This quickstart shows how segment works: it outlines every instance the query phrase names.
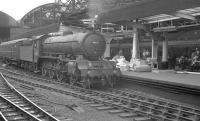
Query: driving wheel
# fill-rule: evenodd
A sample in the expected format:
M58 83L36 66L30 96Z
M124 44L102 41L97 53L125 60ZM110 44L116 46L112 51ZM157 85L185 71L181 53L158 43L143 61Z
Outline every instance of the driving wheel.
M77 81L76 76L72 75L70 77L70 85L73 86L76 82Z
M91 78L87 77L83 77L82 82L82 87L86 89L90 89L91 87Z
M42 68L42 76L47 76L47 70L44 65Z
M64 77L63 73L59 71L58 72L57 70L56 75L58 81L62 81Z
M49 75L50 79L53 79L55 76L55 71L53 70L49 70Z

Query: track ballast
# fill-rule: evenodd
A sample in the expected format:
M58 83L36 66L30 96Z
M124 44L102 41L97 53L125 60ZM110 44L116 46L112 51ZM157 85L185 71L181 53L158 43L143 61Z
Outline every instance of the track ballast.
M186 105L182 105L177 103L162 99L149 96L142 95L139 93L134 93L127 90L125 91L120 90L116 89L112 89L106 92L104 91L98 91L85 89L75 86L71 86L65 83L48 80L36 77L32 77L28 76L30 78L35 80L37 80L32 82L17 78L13 77L14 76L7 75L7 77L11 78L21 83L32 85L32 86L41 88L60 93L68 95L71 95L82 99L82 103L87 104L93 107L95 107L99 110L108 110L108 112L113 114L117 114L122 117L130 117L136 120L146 121L147 120L169 121L198 121L200 116L200 109L198 108L191 107ZM48 86L49 85L44 85L39 82L45 82L52 83L61 85L66 87L66 90L61 89ZM16 73L12 75L18 75Z
M0 72L0 117L4 119L2 120L9 121L60 121L54 117L50 114L39 107L27 98L13 87L4 77Z

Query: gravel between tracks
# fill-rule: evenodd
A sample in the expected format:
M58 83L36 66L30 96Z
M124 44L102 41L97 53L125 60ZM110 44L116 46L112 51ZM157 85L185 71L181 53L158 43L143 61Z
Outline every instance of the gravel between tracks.
M131 121L131 119L123 119L116 115L109 114L107 111L99 111L94 108L90 107L87 105L82 104L80 99L70 96L54 92L49 92L49 90L38 88L16 82L14 80L10 79L7 80L17 89L24 94L30 99L34 102L39 106L46 110L59 119L63 121ZM74 110L70 108L72 106L77 106L79 110ZM25 78L27 81L31 81L31 79ZM58 89L58 85L53 85L51 86L56 86ZM60 86L60 88L64 88L62 87Z
M67 96L59 93L51 92L49 90L45 90L40 88L33 87L35 88L33 89L29 86L27 86L13 82L14 83L16 83L13 85L18 85L18 88L23 91L24 91L24 95L25 93L31 100L31 98L36 101L39 106L53 114L60 119L64 121L110 121L114 121L112 120L119 121L129 121L134 119L123 119L115 115L108 114L108 112L104 111L98 111L94 108L89 107L89 105L84 105L80 103L80 99L79 98L75 98L71 96ZM43 84L54 88L58 88L64 90L68 90L67 88L58 84L55 85L55 84L44 82L36 81L32 79L23 77L24 79L22 80L30 81L34 81L34 83ZM68 106L75 105L81 108L83 110L78 110L81 112L75 111ZM20 73L22 72L20 71L19 71ZM26 73L27 72L23 73L26 74ZM28 73L27 76L29 75Z

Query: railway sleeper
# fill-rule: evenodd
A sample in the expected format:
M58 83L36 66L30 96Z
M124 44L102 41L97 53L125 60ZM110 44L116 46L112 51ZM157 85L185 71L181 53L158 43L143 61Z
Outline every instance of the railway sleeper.
M97 107L97 110L110 110L114 108L110 106L103 106L101 107Z
M8 103L9 102L6 102L2 103L0 107L1 109L2 114L7 118L5 119L8 119L10 121L14 120L12 121L18 121L18 120L22 121L25 120L23 121L27 120L25 121L29 120L28 115L26 114L17 107L17 109L12 103L12 107L10 104L9 106L10 102ZM28 116L24 116L24 114L26 115Z
M168 113L164 113L163 116L169 119L177 119L177 115L175 115Z
M169 112L173 113L177 113L178 111L172 108L173 109ZM146 108L149 108L147 105ZM144 107L143 105L142 107Z
M26 103L22 100L18 100L20 101L11 101L14 103L18 105Z
M25 116L17 115L19 116L11 117L7 117L7 120L12 121L26 121L30 119L27 117L23 117Z
M0 106L2 112L5 112L3 111L8 112L13 112L14 111L15 113L16 110L12 108L6 107L8 108L2 107Z
M92 104L89 106L94 107L101 107L106 105L103 104Z
M22 101L22 99L11 99L12 102Z
M40 112L34 109L28 109L25 111L27 111L32 114L34 114L32 115L36 114Z
M138 114L131 112L125 112L118 115L119 116L123 118L132 118L138 116Z
M114 114L120 113L124 112L124 110L116 109L112 109L114 110L110 110L109 113Z
M169 119L171 121L176 119L180 117L182 119L187 118L187 120L192 119L193 119L193 117L191 113L191 118L188 117L190 117L190 113L189 116L183 116L181 117L179 113L176 112L178 111L173 109L178 106L174 105L176 106L173 105L171 106L168 107L169 111L170 111L169 114L169 115L164 115L165 114L168 112L166 111L164 111L164 113L162 116L162 114L159 116L164 118L162 119ZM153 107L158 107L159 111L161 110L166 110L168 108L163 108L163 107L167 107L167 104L169 103L165 103L162 101L151 101L154 103L151 105L156 105ZM137 102L143 102L139 104L141 104L145 106L142 107L148 107L147 103L148 104L149 104L148 100L147 99L145 100L139 101ZM185 109L182 111L188 112L184 110L186 110L194 112L196 111L197 112L200 110L191 110L191 108L186 107L182 108ZM144 113L146 113L150 115L152 113L147 110L145 110ZM94 100L96 99L90 99L96 101L96 103L98 99ZM90 98L88 94L88 99ZM143 99L145 98L141 98L139 99ZM103 100L99 101L102 102L102 101ZM177 107L180 108L180 107L181 106ZM138 104L134 104L137 105L138 105ZM147 102L145 101L147 100ZM174 115L176 116L173 116Z
M17 99L19 97L13 96L3 96L6 98L10 100L13 99Z
M8 117L9 116L16 116L21 114L15 110L16 111L10 112L4 112L4 116Z
M179 120L192 121L198 121L199 119L199 117L185 117L179 116L178 118Z
M80 102L83 104L94 104L94 103L90 101L84 101L86 100Z
M179 113L184 116L195 115L196 115L200 114L200 111L199 113L194 110L190 112L188 111L179 110L181 111Z
M24 106L23 109L26 110L27 110L32 108L28 106Z
M153 121L153 119L148 117L137 117L133 118L133 121Z

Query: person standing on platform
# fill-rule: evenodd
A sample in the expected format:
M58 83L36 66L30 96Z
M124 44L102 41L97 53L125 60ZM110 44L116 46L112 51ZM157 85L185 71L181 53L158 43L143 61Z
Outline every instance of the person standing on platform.
M191 71L198 71L200 68L200 53L198 49L199 48L196 48L195 52L192 53L191 58L192 61L191 66Z

